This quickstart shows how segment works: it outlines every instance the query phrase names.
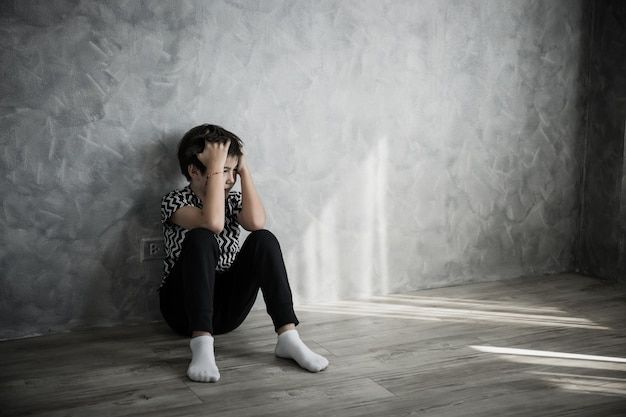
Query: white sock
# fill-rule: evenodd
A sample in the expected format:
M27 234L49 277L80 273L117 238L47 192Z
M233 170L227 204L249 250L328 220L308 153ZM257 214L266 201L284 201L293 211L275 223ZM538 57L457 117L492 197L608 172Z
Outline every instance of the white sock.
M199 382L217 382L220 378L220 374L215 362L214 351L214 338L209 335L204 335L202 336L193 337L190 342L190 346L192 353L192 359L187 371L187 375L191 380Z
M328 366L329 362L326 358L310 350L300 338L297 330L288 330L278 336L278 339L274 354L278 357L292 359L296 361L301 367L311 372L318 372L323 370Z

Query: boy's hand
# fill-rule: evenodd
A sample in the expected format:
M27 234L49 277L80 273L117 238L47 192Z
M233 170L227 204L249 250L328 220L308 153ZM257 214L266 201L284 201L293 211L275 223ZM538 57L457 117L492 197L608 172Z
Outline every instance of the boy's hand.
M231 141L227 140L224 142L206 142L204 150L201 153L197 154L198 160L203 163L210 173L217 172L222 172L228 155L228 151Z
M237 169L238 173L241 174L245 173L248 169L247 161L244 153L239 158Z
M239 158L237 169L241 180L242 204L241 211L238 213L237 218L240 224L245 230L250 231L260 230L265 227L266 221L266 213L259 195L254 184L246 156L243 153Z

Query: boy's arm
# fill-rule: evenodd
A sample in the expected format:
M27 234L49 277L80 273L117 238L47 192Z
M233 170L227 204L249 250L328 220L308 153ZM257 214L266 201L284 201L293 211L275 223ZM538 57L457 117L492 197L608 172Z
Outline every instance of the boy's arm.
M266 218L266 213L260 197L255 186L244 154L239 159L239 163L237 169L241 180L242 200L242 208L238 215L238 221L245 230L252 231L265 228Z
M196 228L205 228L216 234L220 234L224 227L225 212L224 201L224 178L223 174L224 166L230 141L223 143L207 143L203 152L197 155L199 160L208 168L203 176L197 168L192 168L192 179L202 184L203 188L201 198L203 202L202 209L191 206L186 206L179 209L172 215L171 220L174 223L186 229L190 230Z

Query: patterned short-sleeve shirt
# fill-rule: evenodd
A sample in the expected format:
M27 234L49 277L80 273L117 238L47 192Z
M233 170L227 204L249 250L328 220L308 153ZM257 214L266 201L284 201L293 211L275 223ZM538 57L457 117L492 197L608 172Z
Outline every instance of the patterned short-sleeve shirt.
M186 187L172 191L164 196L161 203L161 220L163 227L165 248L164 271L161 286L163 285L179 257L181 252L187 229L175 224L170 221L172 215L179 209L186 206L193 206L202 209L202 200L191 190L190 185ZM237 219L237 215L242 209L242 196L240 191L229 192L225 202L225 222L223 231L216 235L219 249L219 258L216 271L225 271L230 268L239 250L239 244L240 228Z

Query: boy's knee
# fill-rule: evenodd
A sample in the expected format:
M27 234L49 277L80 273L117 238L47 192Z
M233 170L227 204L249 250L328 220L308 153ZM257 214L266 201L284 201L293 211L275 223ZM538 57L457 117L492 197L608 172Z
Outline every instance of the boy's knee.
M254 239L267 240L272 240L277 241L277 239L274 234L270 231L266 229L260 229L250 233L250 237Z
M212 232L207 229L203 228L196 228L188 231L185 236L185 244L190 245L197 246L208 249L214 248L215 250L219 250L217 240Z
M263 244L276 245L280 245L275 235L270 231L265 229L261 229L251 232L248 238L256 242Z

